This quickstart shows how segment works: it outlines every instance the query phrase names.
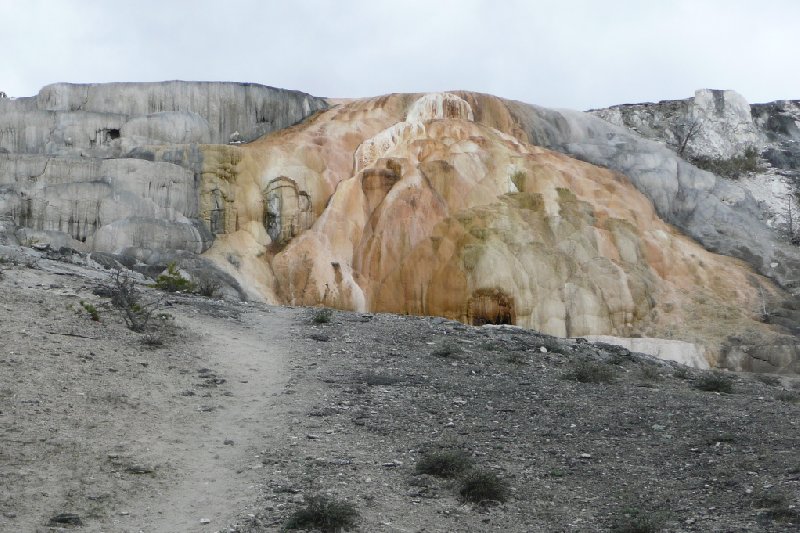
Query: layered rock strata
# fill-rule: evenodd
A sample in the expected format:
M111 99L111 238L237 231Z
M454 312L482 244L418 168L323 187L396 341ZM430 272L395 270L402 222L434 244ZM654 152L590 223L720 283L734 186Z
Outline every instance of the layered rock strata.
M203 193L203 173L210 167L216 176L221 175L220 147L203 144L247 141L289 126L326 107L324 100L301 93L252 84L179 82L158 83L70 84L49 85L32 98L0 99L0 216L15 225L15 239L22 242L46 242L79 250L132 254L141 259L167 256L173 252L203 253L210 245L219 226L226 223L218 218L224 198L215 191Z

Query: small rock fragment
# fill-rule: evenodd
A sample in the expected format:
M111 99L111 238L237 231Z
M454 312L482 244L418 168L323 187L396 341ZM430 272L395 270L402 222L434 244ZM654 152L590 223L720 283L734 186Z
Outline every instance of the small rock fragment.
M144 465L131 465L126 469L128 473L140 475L143 474L149 474L154 472L154 468Z
M71 513L62 513L52 517L50 520L50 525L66 525L81 526L82 522L78 514Z

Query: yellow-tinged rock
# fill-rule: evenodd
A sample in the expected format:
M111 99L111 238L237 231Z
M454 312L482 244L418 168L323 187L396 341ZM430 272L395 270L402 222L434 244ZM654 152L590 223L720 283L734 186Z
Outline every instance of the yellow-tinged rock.
M297 305L328 305L347 309L438 315L475 324L511 323L562 336L596 335L668 337L705 345L707 358L713 363L721 343L734 330L766 332L767 327L755 320L763 293L777 290L737 260L710 253L657 217L651 202L622 175L529 144L501 100L483 95L442 93L426 95L396 95L343 102L301 124L240 147L208 148L203 174L202 213L218 237L207 255L242 280L248 291L268 301Z

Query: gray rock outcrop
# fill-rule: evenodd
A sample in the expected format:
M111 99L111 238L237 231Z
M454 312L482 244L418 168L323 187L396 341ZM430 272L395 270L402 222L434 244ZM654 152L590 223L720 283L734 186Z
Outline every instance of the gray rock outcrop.
M757 202L762 217L768 226L784 234L784 239L800 243L800 233L796 219L800 209L798 186L800 182L800 104L796 101L782 101L751 105L735 91L698 90L694 98L653 103L617 105L607 109L593 110L589 112L612 123L629 129L647 138L663 143L683 158L705 169L720 173L724 177L736 179L737 185L750 193Z
M242 143L294 124L327 107L325 100L303 93L254 84L172 81L163 83L57 84L47 86L32 98L0 99L0 218L4 242L45 243L82 250L127 254L138 259L163 258L165 252L203 253L213 241L213 233L200 214L201 174L204 156L202 144L227 144L233 134Z
M92 159L20 154L0 155L0 211L13 220L20 229L17 233L30 241L39 240L87 251L97 250L118 253L130 248L174 249L202 253L211 243L211 234L197 221L198 207L197 189L193 173L176 165L132 159Z
M247 142L266 134L289 126L326 107L325 101L304 93L245 83L197 82L171 81L159 83L55 84L44 87L36 97L0 100L0 148L12 153L32 153L53 154L78 153L108 157L118 157L137 144L198 142L219 144L227 143L234 132L238 132L240 141Z
M651 199L659 215L698 241L709 250L742 259L762 273L788 288L800 287L797 273L800 268L800 251L764 223L758 204L744 188L692 165L663 144L643 137L628 129L615 125L592 114L569 110L552 110L518 102L509 102L510 109L533 143L559 151L594 164L607 167L628 176L637 188Z
M766 138L754 122L749 103L736 91L700 89L693 98L655 103L617 105L607 109L593 110L590 113L616 125L630 129L647 138L660 140L686 157L729 158L737 156L750 147L759 147Z

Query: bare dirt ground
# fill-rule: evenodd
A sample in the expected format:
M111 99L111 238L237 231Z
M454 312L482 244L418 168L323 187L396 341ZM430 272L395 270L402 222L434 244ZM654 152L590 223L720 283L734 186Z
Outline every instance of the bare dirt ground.
M163 346L145 347L141 335L129 332L104 298L92 294L107 273L42 259L32 266L4 264L0 293L0 531L76 530L117 532L276 531L315 494L350 503L359 513L356 529L364 532L540 531L797 531L800 526L800 459L796 379L727 374L729 394L696 388L710 374L661 362L614 347L554 339L516 328L470 327L442 319L334 312L329 322L314 324L314 310L230 303L193 296L169 296L163 309L175 319ZM476 469L495 474L510 489L505 502L466 503L460 496L461 479L443 479L416 471L422 459L442 450L462 453ZM611 380L598 383L575 382L576 361L586 361ZM77 515L82 526L50 521L64 512ZM79 301L97 306L101 322L93 322Z
M104 299L92 295L92 289L105 278L103 272L89 272L97 279L85 279L86 270L40 259L39 268L7 268L0 289L0 471L0 531L33 531L46 526L52 517L65 513L77 514L85 531L210 531L232 524L252 511L254 489L263 482L259 452L282 435L280 392L287 378L286 357L292 350L291 336L287 334L291 311L176 297L166 300L164 310L174 317L175 326L162 347L144 347L141 335L128 331ZM101 322L94 322L79 302L96 304Z

